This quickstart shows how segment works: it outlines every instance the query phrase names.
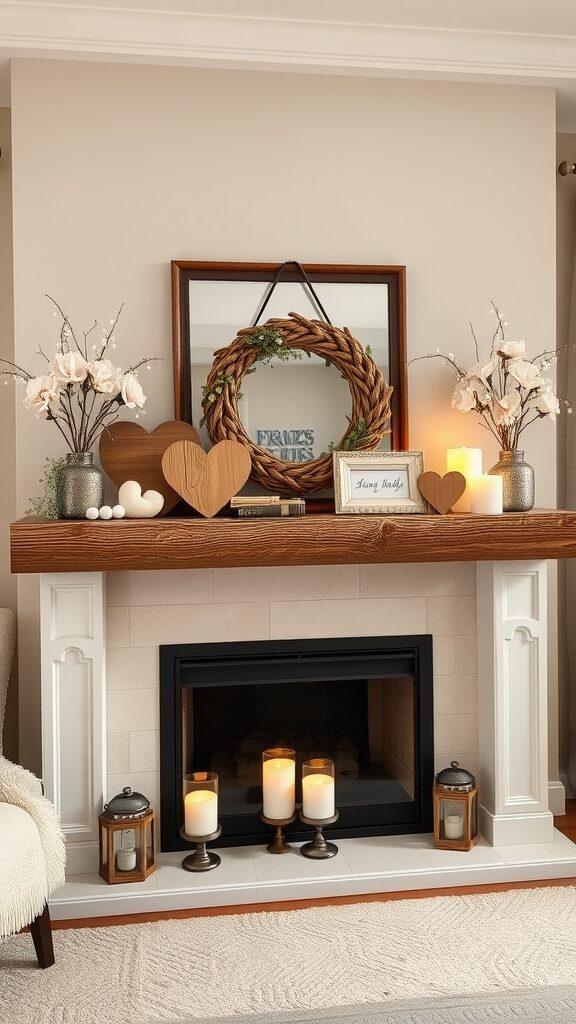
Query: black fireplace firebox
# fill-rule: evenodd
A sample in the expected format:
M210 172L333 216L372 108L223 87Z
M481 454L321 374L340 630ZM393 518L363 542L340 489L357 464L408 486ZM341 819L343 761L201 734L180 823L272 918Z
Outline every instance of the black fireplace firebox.
M188 849L179 834L183 823L182 775L189 771L215 770L219 777L219 817L223 831L217 846L259 844L269 841L270 828L261 821L261 752L271 746L291 746L297 751L297 803L301 798L298 778L301 761L314 756L329 756L335 763L338 824L329 833L336 838L432 831L433 735L432 637L428 635L171 645L160 647L161 844L163 852ZM310 838L309 831L297 822L287 829L288 837L299 842Z

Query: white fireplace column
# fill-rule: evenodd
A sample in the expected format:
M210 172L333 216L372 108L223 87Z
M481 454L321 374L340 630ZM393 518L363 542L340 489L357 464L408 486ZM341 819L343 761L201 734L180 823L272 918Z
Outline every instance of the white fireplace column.
M547 715L547 600L546 561L477 562L478 681L480 762L479 792L481 833L494 847L552 842L553 821L548 798Z
M510 562L479 562L477 566L478 668L480 749L480 831L493 846L519 845L551 842L554 823L548 805L547 732L547 663L546 561L514 561ZM43 773L46 793L58 810L66 838L69 874L95 872L98 862L98 819L106 789L105 587L103 573L63 573L41 575L41 620Z
M63 573L40 575L41 637L42 739L43 776L46 796L55 804L66 840L68 874L87 873L98 870L98 816L102 809L106 764L105 666L106 662L104 573Z

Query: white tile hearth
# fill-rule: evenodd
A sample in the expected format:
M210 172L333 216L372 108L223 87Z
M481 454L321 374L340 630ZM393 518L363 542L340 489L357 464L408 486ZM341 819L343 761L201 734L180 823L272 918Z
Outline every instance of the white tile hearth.
M435 850L429 835L338 840L339 854L331 860L312 862L301 857L296 848L282 857L268 855L263 847L221 849L221 867L202 875L194 875L181 869L182 853L160 855L158 870L144 882L109 886L96 875L72 876L50 899L51 916L56 920L101 916L308 899L344 895L372 894L535 879L571 877L576 873L576 846L555 830L552 844L494 849L482 841L469 853Z

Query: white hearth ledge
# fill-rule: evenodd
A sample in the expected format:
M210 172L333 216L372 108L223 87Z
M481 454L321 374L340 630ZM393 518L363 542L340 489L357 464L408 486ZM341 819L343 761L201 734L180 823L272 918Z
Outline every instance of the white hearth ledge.
M468 853L434 849L431 835L416 835L338 840L339 854L331 860L312 862L300 856L296 846L285 856L271 856L261 846L220 850L222 863L217 869L203 875L193 875L181 868L182 853L161 854L157 871L144 882L108 885L96 874L72 877L50 898L50 912L54 920L74 919L298 900L416 890L573 877L576 873L576 845L555 830L550 843L493 848L484 839Z
M477 562L477 614L479 658L480 790L481 808L480 829L487 842L497 849L553 843L553 821L549 806L547 769L546 586L546 561L540 561ZM43 739L43 770L46 792L58 810L66 838L69 875L90 874L98 868L97 818L106 792L105 663L105 590L103 573L41 574L42 727ZM558 783L552 783L556 800Z

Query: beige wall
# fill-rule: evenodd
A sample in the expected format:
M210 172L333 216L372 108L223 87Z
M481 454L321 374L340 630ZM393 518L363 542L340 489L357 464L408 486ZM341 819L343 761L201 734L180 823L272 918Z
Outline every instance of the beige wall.
M569 335L571 297L576 249L576 176L563 177L558 175L557 183L557 335L559 348L575 341ZM569 675L566 640L566 612L565 575L563 563L559 563L559 622L560 626L558 703L559 709L559 761L562 772L567 769L569 750ZM566 475L564 469L567 461L566 448L566 418L561 418L558 431L558 502L560 507L567 507ZM572 163L576 161L576 134L559 134L557 138L557 162L567 160ZM565 351L559 357L559 380L566 381L567 359Z
M172 414L169 261L174 258L399 263L408 267L408 337L411 357L440 347L473 362L468 320L487 343L491 332L490 299L499 303L509 319L511 336L524 337L534 353L555 343L555 110L552 90L507 86L216 71L16 60L12 70L16 353L25 365L34 364L39 339L48 348L55 329L44 292L55 295L79 325L110 318L122 300L127 304L118 332L117 360L125 363L145 353L165 358L147 377L149 427ZM419 364L411 369L411 442L424 450L429 468L442 467L445 447L474 441L485 448L487 467L496 459L496 446L472 418L449 410L450 383L438 363ZM19 408L17 417L20 510L35 487L43 456L59 450L57 437ZM35 633L31 580L21 583L21 610L26 613L26 716L23 757L34 763L39 733L37 672L30 654ZM556 487L553 424L534 426L525 446L537 473L537 502L554 504Z
M10 109L0 107L0 358L14 360L12 282L12 202ZM10 575L8 534L10 521L15 518L16 511L14 387L11 383L0 393L0 477L2 481L0 508L0 607L9 607L16 611L17 595L16 579ZM18 760L18 693L16 672L14 672L9 687L4 724L4 752L7 757Z

